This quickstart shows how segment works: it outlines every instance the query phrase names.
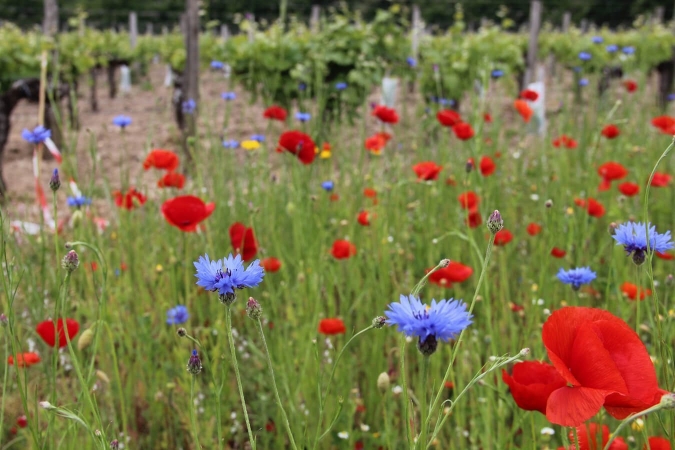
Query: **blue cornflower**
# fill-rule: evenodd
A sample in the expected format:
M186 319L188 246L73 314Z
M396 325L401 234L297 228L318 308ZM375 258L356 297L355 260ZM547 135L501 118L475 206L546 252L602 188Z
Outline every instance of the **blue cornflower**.
M668 93L667 99L668 101L672 101L675 100L675 93L670 93L669 95Z
M71 207L77 207L78 209L82 207L83 206L90 205L92 201L91 198L81 195L73 197L67 197L67 205Z
M310 120L311 118L311 114L309 113L302 112L298 112L295 114L295 118L298 120L302 122L306 122Z
M617 51L618 50L618 46L615 44L611 44L606 46L606 51L610 53L613 53Z
M193 263L196 269L195 277L199 279L196 284L209 291L217 291L222 302L230 305L235 299L235 289L239 289L255 287L261 282L264 276L264 270L260 265L258 260L253 261L247 268L245 268L240 254L235 257L231 254L225 259L214 261L210 260L208 255L200 256L198 261Z
M581 86L583 87L588 85L589 84L589 80L587 78L583 78L579 80L579 86Z
M322 182L321 186L325 191L330 192L334 189L334 182L330 180L329 180Z
M627 55L633 55L635 52L635 48L632 46L626 46L622 48L622 53L623 53Z
M208 291L219 291L219 293L224 294L233 292L232 284L229 277L223 273L223 260L210 260L208 253L203 256L200 256L198 261L193 263L197 271L195 277L199 278L196 284Z
M414 68L417 66L417 62L416 59L411 56L408 56L406 60L409 67Z
M438 101L439 104L443 106L453 106L455 103L455 101L451 99L441 98Z
M251 140L254 140L260 142L260 143L265 142L265 136L260 134L253 134L255 135L251 135Z
M182 105L182 109L183 113L187 114L191 114L190 115L194 113L196 108L196 102L192 99L188 99L188 100L183 102Z
M436 349L439 340L448 341L455 338L458 334L472 323L470 314L467 310L467 305L459 300L442 300L438 302L433 299L430 306L423 304L418 297L401 295L399 301L388 305L389 309L385 313L388 326L397 325L399 331L408 336L414 336L419 338L418 347L425 356L432 354Z
M604 41L603 37L599 36L593 36L592 38L592 42L596 44L600 44Z
M581 51L578 55L579 59L580 59L583 61L588 61L592 59L592 55L590 53Z
M501 78L504 74L504 71L499 69L495 69L491 71L491 76L494 80L495 79Z
M575 66L574 68L573 66L573 71L579 73L583 70L582 69L580 66Z
M581 285L589 283L596 278L596 272L591 271L589 267L582 267L580 268L571 269L566 271L561 267L558 273L557 277L560 281L566 284L570 284L574 290L579 290Z
M341 91L347 88L347 86L348 86L346 82L339 82L335 84L335 88L339 91Z
M123 115L119 115L115 117L114 116L112 123L122 129L124 129L132 123L132 119L130 117Z
M36 144L44 142L46 139L51 137L51 131L47 129L43 125L39 125L31 131L25 128L22 132L22 138L26 141L30 143Z
M176 307L172 308L167 311L167 318L166 323L169 325L178 325L187 322L189 315L187 308L183 305L177 305Z
M305 91L307 87L307 84L303 82L300 82L298 85L298 89L301 91Z
M224 100L229 101L237 99L235 98L237 97L235 92L224 92L222 93L221 94L221 98Z
M220 61L214 60L210 62L210 65L211 69L218 70L222 70L224 66L224 63Z
M227 258L223 259L223 263L229 273L233 287L239 289L256 287L261 283L265 274L263 267L260 265L259 260L253 261L248 267L244 268L244 263L240 254L233 256L231 253Z
M638 265L642 264L646 260L647 244L647 231L649 235L649 251L662 253L674 247L673 246L670 230L663 234L656 232L655 226L650 223L646 226L641 222L628 222L618 225L612 237L617 241L617 245L623 245L627 255L631 255L634 262Z
M224 140L222 143L223 147L226 148L235 149L239 147L239 142L235 140Z

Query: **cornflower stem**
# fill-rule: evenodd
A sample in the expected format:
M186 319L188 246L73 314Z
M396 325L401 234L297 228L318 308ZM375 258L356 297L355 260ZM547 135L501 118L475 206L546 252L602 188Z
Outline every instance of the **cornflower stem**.
M190 403L189 407L190 411L190 419L196 445L197 450L201 448L199 441L199 434L195 418L195 414L194 410L195 408L194 399L194 395L195 375L191 375L190 399Z
M400 365L400 369L402 389L404 406L404 416L406 433L408 448L413 449L414 447L413 435L411 427L409 409L410 405L410 401L406 378L405 357L405 348L407 343L406 336L402 334L401 338Z
M602 450L609 450L613 441L617 438L621 431L633 421L639 418L660 410L666 408L672 408L672 404L666 403L661 402L653 406L629 417L623 420L616 429L610 436L608 441Z
M384 427L387 446L386 448L390 449L394 448L391 442L391 420L389 412L390 411L388 397L386 396L390 393L386 392L383 394L382 405L383 414L384 422Z
M452 352L451 358L444 376L440 383L439 389L429 409L425 422L429 422L434 412L439 405L444 389L444 383L449 379L453 365L458 353L459 347L462 341L466 328L461 331L457 339ZM493 234L492 239L489 240L482 266L481 273L468 311L470 315L473 310L489 264L494 243ZM424 425L428 427L428 423Z
M115 377L119 388L119 396L122 424L122 428L125 436L128 436L128 432L126 411L123 385L120 374L114 336L108 323L104 321L101 321L107 331L111 349Z
M641 292L641 284L640 267L636 265L635 267L636 273L637 290L636 291L636 318L635 331L639 336L640 320L640 314ZM658 316L657 319L658 321Z
M4 364L4 370L2 388L2 398L0 401L0 430L4 430L4 423L5 401L7 397L7 390L9 370L9 364ZM8 330L4 333L4 351L3 360L7 361L9 354L9 340L10 338Z
M53 203L53 211L54 227L55 225L54 232L54 243L55 247L56 267L58 268L60 265L60 254L58 241L58 229L57 210L58 212L57 205L57 198L55 190L52 195Z
M325 401L329 393L337 366L345 350L354 339L364 333L375 327L371 325L355 334L347 341L338 354L331 370L331 371L326 389L323 395L319 395L320 407L313 447L314 450L323 436L327 435L331 428L334 422L330 424L327 430L321 435L319 435L321 425L324 412Z
M437 265L424 276L414 287L410 294L411 295L415 297L417 297L419 293L426 283L429 277L437 270L443 267L444 264L445 263L441 262Z
M241 401L245 420L249 437L250 444L253 450L256 450L256 442L251 428L248 414L239 370L237 361L236 352L232 330L231 315L231 307L228 305L226 315L226 324L231 355Z
M425 420L426 414L426 410L428 405L426 392L429 363L429 356L424 355L422 360L421 371L421 377L419 381L419 389L420 419L420 424L421 428L417 444L419 444L419 448L424 449L426 446L427 439L428 421Z
M259 317L256 321L263 345L268 366L269 372L277 403L283 417L284 423L290 442L292 449L297 450L297 446L295 442L288 418L280 397L277 386L271 358L264 334L263 327Z

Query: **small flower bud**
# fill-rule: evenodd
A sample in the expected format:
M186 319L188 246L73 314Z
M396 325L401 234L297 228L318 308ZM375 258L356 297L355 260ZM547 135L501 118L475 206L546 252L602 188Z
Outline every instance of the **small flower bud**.
M551 199L547 199L549 200L546 200L545 205L546 208L551 208L553 205L553 201Z
M525 356L529 354L530 353L530 349L528 348L524 348L519 352L521 356Z
M55 168L49 182L49 186L52 191L55 192L60 188L61 184L58 169Z
M390 386L390 378L387 372L383 372L378 376L377 381L377 387L380 391L383 394L387 392Z
M202 369L202 366L200 358L196 349L195 348L192 352L191 356L187 365L187 371L194 375L196 375L200 373Z
M668 286L672 286L675 279L673 275L674 274L670 274L666 277L665 284ZM2 322L2 316L4 316L0 314L0 325Z
M69 272L72 272L79 267L79 258L77 254L74 250L70 250L64 257L62 261L62 268Z
M438 341L434 335L429 335L425 341L419 340L418 343L418 350L425 356L429 356L433 354L436 350L438 346Z
M489 217L487 223L487 227L493 235L495 234L503 228L504 224L502 217L498 210L495 210Z
M97 429L94 431L94 435L97 437L101 437L102 435L101 431L98 429Z
M119 442L117 439L113 439L110 443L110 449L113 450L118 450L119 448Z
M248 301L246 306L246 310L248 317L254 320L258 320L262 315L262 308L260 304L251 296Z
M439 262L439 266L442 268L447 268L451 262L450 259L444 259Z
M93 341L94 336L94 332L92 328L88 328L81 333L78 339L77 343L77 347L79 351L81 351L88 347Z
M472 160L467 160L465 167L465 169L466 173L470 173L473 169L474 168L474 164Z
M660 404L663 405L668 408L675 408L675 393L668 393L664 395L663 395L660 401Z
M232 293L220 294L219 295L220 302L228 306L230 306L236 299L236 295L233 291Z
M372 320L372 324L374 328L380 329L384 326L386 322L386 318L382 316L377 316Z
M611 222L608 227L608 231L610 235L613 235L615 231L618 227L617 223L615 222Z
M55 408L50 402L46 401L41 401L40 403L39 401L39 406L47 410L53 409Z
M185 328L181 327L177 329L177 333L179 337L185 337L187 334L187 330Z
M8 324L8 318L4 313L0 313L0 326L7 326Z

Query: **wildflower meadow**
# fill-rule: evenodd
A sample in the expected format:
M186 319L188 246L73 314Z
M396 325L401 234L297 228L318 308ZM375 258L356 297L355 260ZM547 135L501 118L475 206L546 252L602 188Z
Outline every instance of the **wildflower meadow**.
M346 9L328 11L314 30L294 20L290 8L273 24L245 18L237 35L222 37L203 24L198 46L199 85L189 82L190 46L179 31L143 36L130 48L126 34L86 27L82 14L73 19L71 31L51 37L3 23L0 34L16 43L15 59L0 62L36 75L36 82L0 79L1 88L22 96L4 149L0 246L0 360L0 449L290 449L294 450L511 449L675 449L675 307L674 182L675 113L652 66L671 55L675 37L667 26L644 21L625 31L541 28L538 69L524 82L528 34L510 29L505 19L468 33L459 6L448 32L422 35L412 47L404 8L395 4L368 22ZM122 57L133 81L93 106L97 73Z

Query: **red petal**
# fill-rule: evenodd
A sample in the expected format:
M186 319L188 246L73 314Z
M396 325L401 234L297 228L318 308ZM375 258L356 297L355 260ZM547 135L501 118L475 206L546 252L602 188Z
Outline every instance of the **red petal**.
M610 392L591 388L581 387L564 387L555 391L549 396L546 411L546 417L552 423L564 426L579 426L599 412L603 404L606 397Z

